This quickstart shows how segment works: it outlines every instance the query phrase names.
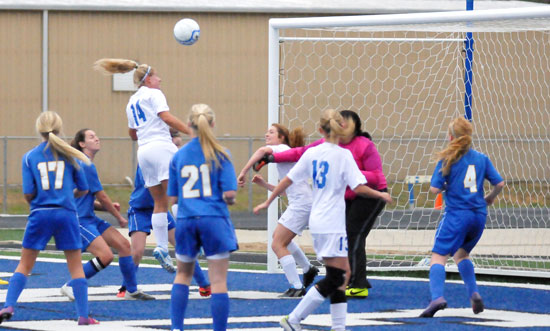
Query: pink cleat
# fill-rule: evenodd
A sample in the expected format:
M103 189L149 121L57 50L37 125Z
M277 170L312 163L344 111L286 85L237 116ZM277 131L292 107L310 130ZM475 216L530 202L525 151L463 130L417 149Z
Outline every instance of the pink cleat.
M0 324L4 321L10 320L11 318L14 314L14 310L12 306L8 306L10 307L5 307L0 310Z
M100 322L91 317L84 317L80 316L78 321L78 325L93 325L100 324Z
M423 311L419 317L426 317L430 318L434 316L434 315L437 311L445 309L447 307L447 303L443 296L432 301L427 308Z

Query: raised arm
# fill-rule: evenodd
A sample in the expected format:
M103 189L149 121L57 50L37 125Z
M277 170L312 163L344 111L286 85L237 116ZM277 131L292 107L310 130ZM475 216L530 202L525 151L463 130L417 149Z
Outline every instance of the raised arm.
M190 128L184 123L176 117L172 115L169 111L165 111L158 113L158 115L166 124L175 129L188 135L192 133Z
M305 146L292 148L286 151L278 153L273 154L273 162L277 163L288 162L297 162L306 150L310 148L318 145L324 142L324 139L320 139L310 144Z
M237 178L237 183L239 187L244 187L244 186L246 182L246 175L250 169L251 169L254 164L267 154L267 155L271 155L273 152L272 148L268 146L264 146L264 147L259 148L251 157L241 171Z

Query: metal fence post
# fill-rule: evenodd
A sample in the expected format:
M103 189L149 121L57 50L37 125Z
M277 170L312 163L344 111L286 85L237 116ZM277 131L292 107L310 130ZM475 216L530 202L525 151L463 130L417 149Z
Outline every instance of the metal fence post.
M248 176L248 210L250 213L253 209L253 203L252 198L253 194L252 189L252 171L249 171ZM249 136L248 139L248 161L252 155L253 151L253 138Z
M4 214L7 214L7 188L8 190L7 182L7 178L8 174L7 169L7 153L8 141L7 136L4 136L3 139L3 161L3 199L2 210Z

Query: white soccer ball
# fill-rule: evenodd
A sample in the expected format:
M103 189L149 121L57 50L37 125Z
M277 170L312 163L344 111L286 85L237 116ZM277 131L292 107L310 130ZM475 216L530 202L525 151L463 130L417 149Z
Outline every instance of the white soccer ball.
M198 24L195 20L189 18L185 18L180 20L175 24L174 29L174 36L177 41L181 44L186 45L192 45L199 39L200 33L200 28Z

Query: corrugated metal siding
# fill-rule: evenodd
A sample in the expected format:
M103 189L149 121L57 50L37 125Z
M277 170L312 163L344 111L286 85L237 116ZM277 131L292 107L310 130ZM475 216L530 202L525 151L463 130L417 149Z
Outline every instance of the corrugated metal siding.
M42 75L41 58L41 32L42 16L41 12L0 12L0 135L34 135L34 116L40 113L41 107L41 79Z

